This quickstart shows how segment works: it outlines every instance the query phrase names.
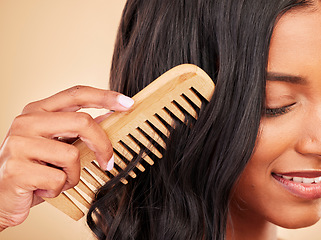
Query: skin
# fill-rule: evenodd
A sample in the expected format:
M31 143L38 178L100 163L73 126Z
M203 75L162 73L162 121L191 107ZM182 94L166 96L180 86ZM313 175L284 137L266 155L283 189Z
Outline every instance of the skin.
M268 240L276 239L276 225L291 228L305 227L313 224L320 219L321 199L308 200L298 197L287 190L273 177L272 173L297 172L321 172L321 126L321 11L301 10L289 12L282 16L276 26L271 41L268 63L268 72L281 75L300 76L304 83L269 80L266 87L266 108L278 108L292 105L285 113L262 117L261 128L255 151L234 189L230 205L230 218L227 225L227 239L246 240ZM22 114L15 119L0 150L0 191L5 194L0 194L0 230L20 223L25 220L31 207L42 201L40 196L55 197L63 190L74 186L79 180L80 169L77 149L71 145L54 140L56 136L71 137L80 136L96 154L99 163L104 170L112 154L112 150L108 139L94 120L86 114L73 112L83 107L91 107L113 109L119 111L128 110L117 103L118 93L84 87L75 87L43 100L27 105ZM61 167L62 171L42 164L49 163Z
M75 111L84 108L104 108L119 111L129 110L118 102L119 93L82 86L77 86L56 94L46 99L28 104L20 115L14 120L0 149L0 230L20 224L27 218L31 207L43 201L41 197L51 198L57 196L61 191L71 188L79 182L80 172L79 150L66 142L58 141L57 137L71 138L80 137L86 144L95 154L98 162L102 169L107 169L107 165L113 154L111 143L102 128L97 124L109 114L94 119L88 114ZM61 168L57 169L46 165L51 164Z
M262 117L260 130L255 151L234 189L230 205L230 218L227 229L228 239L245 239L250 240L254 239L269 240L276 239L276 225L288 228L297 228L309 226L315 223L320 219L321 211L321 199L306 199L289 191L273 177L272 173L283 173L296 174L300 172L308 175L312 172L321 176L321 70L321 11L318 5L313 8L300 9L286 13L280 18L274 30L270 47L268 63L268 74L273 75L292 76L288 78L269 78L266 87L266 108L278 108L293 105L275 116L266 115Z

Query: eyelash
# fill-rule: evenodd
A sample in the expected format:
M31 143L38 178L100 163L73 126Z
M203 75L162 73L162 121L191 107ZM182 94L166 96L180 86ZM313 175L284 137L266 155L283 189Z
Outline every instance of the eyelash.
M282 107L278 108L266 108L265 111L265 116L270 117L277 117L283 115L287 113L291 110L291 108L295 103Z

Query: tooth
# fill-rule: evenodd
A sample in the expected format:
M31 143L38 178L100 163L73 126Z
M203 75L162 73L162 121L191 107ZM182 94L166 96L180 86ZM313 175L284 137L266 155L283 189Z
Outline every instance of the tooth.
M318 177L314 179L315 183L320 183L321 181L321 177Z
M303 183L305 183L310 184L314 182L316 180L313 178L303 178Z
M294 179L292 177L284 176L282 176L284 179L290 180Z
M303 182L303 178L299 177L293 177L293 181L298 183L302 183Z

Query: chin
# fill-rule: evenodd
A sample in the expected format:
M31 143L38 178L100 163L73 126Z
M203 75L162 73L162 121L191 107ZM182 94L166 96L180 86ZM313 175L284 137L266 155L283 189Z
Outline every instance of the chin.
M317 214L313 214L313 212L310 212L310 214L308 213L303 214L303 216L300 214L289 214L288 217L284 218L280 218L276 220L271 220L270 222L274 224L283 228L292 229L296 229L308 227L313 225L317 223L320 219L320 212Z

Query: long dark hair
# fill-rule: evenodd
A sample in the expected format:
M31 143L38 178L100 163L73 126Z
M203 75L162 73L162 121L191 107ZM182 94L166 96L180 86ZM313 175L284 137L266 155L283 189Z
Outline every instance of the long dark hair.
M206 71L216 84L215 92L210 102L205 104L200 111L198 120L194 122L186 113L186 125L177 121L166 148L163 152L163 159L157 159L153 167L145 166L147 171L138 174L137 178L124 185L116 178L109 182L99 190L87 217L88 224L99 239L212 239L223 240L225 236L229 200L231 190L250 158L254 148L259 130L260 120L264 106L266 70L270 40L275 23L280 15L293 7L300 6L307 1L284 0L128 0L124 9L116 42L111 72L110 85L111 89L132 96L170 68L183 63L191 63L197 65ZM127 172L132 169L129 165Z

